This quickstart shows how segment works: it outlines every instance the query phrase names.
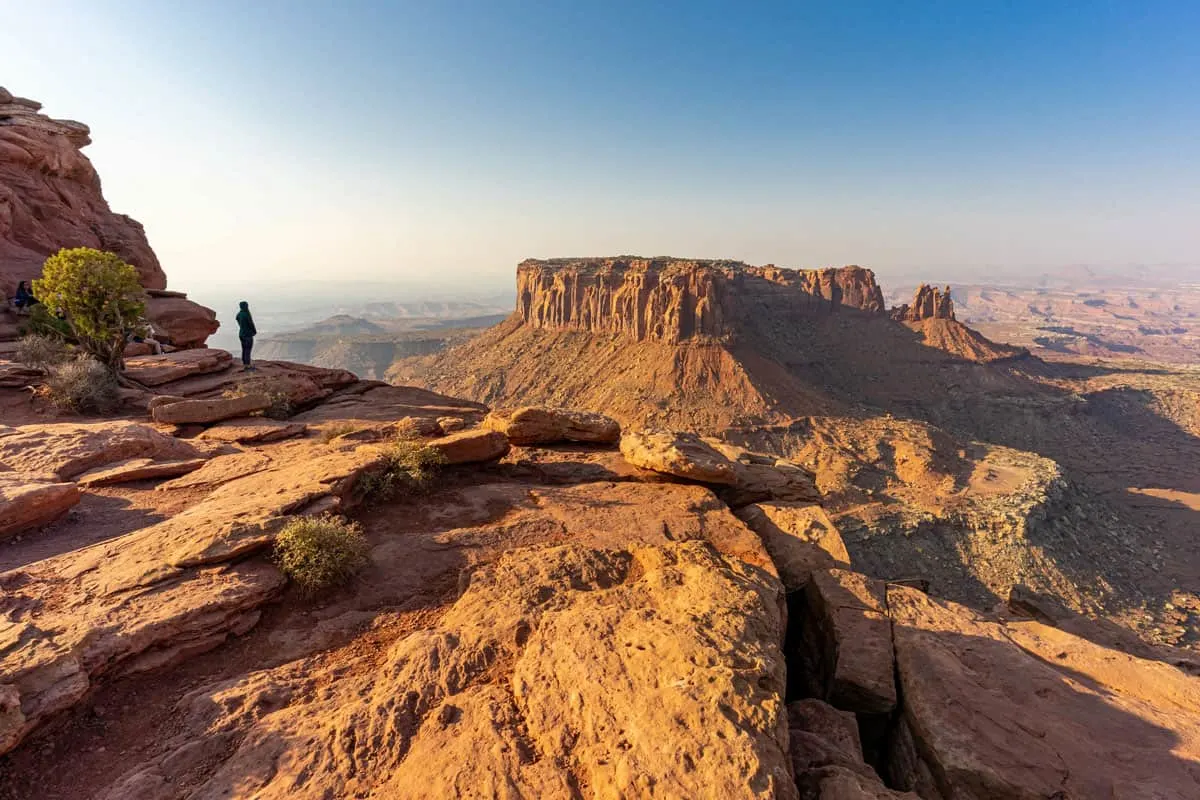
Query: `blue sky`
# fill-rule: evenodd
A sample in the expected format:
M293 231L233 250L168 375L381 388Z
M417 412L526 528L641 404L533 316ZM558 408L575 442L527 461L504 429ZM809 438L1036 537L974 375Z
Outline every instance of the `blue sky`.
M881 271L966 279L1003 267L1143 263L1200 264L1200 3L1186 2L624 2L464 2L151 2L1 2L0 85L45 102L47 113L91 124L95 144L89 148L112 206L143 221L174 286L186 289L229 283L333 278L507 287L516 261L531 256L637 253L737 258L795 266L861 263Z

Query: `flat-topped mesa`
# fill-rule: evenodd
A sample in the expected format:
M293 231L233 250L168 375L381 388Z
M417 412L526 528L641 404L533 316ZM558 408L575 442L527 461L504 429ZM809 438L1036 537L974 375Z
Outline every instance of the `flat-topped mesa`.
M518 267L517 314L531 327L623 334L639 341L650 339L673 343L696 338L729 339L748 315L768 309L781 313L835 311L844 307L875 315L885 311L882 292L870 270L855 266L814 270L783 269L772 265L758 267L735 261L661 258L618 257L523 261Z
M892 317L898 321L909 322L917 322L929 319L956 320L950 286L946 286L944 292L928 284L922 284L917 290L912 304L898 306L892 310Z
M166 277L140 223L128 216L114 213L103 198L99 175L81 149L91 143L89 126L77 121L53 119L39 112L42 104L12 94L0 86L0 291L10 297L18 281L36 278L46 257L64 247L91 247L115 253L138 269L143 287L159 290L166 289Z

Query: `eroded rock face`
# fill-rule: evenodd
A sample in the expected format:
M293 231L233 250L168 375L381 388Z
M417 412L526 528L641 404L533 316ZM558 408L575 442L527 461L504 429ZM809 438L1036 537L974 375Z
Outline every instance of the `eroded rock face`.
M941 290L928 284L923 284L917 289L912 305L902 305L892 310L892 317L898 321L911 322L918 322L930 319L941 319L956 320L950 286Z
M782 704L784 666L775 645L782 624L765 575L696 541L622 550L598 550L577 546L516 550L473 573L466 590L437 626L394 641L377 664L336 665L337 677L313 662L250 676L240 683L195 694L179 711L187 732L179 738L181 748L139 768L109 789L109 798L129 797L141 787L167 787L191 761L182 747L216 760L218 766L189 796L195 799L236 796L307 798L356 796L428 798L573 797L586 785L594 797L672 797L797 798L787 762L785 709ZM267 696L276 712L261 713Z
M887 714L896 707L897 699L894 677L895 667L891 625L887 611L885 582L843 569L832 569L813 573L805 589L807 603L805 664L813 693L840 709L862 714Z
M1043 797L1183 800L1200 796L1200 679L1165 663L1136 658L1034 621L998 623L953 603L936 601L913 589L892 586L887 593L903 700L901 722L889 761L894 782L927 798L992 797Z
M150 289L165 289L166 278L140 224L130 217L112 212L102 194L99 176L81 149L90 143L89 128L80 122L53 119L37 112L41 104L0 91L0 119L0 292L12 297L17 281L38 278L45 258L62 248L84 246L114 252L138 269L143 286Z
M625 257L580 259L528 260L518 266L517 315L529 326L544 328L571 329L601 333L622 333L638 341L650 339L673 343L695 338L727 339L735 335L742 319L766 306L783 311L815 312L846 307L874 314L884 312L883 295L871 271L858 267L814 270L791 270L771 266L755 267L739 262Z
M826 513L819 505L807 503L768 502L748 505L738 510L737 515L762 538L764 545L776 565L787 591L796 591L807 586L812 572L833 568L849 568L850 558L842 537Z
M278 593L286 582L282 574L266 561L237 561L242 556L269 545L290 514L338 510L354 503L353 486L359 474L383 460L377 448L333 450L315 447L292 452L290 462L226 483L201 502L166 520L87 549L50 558L0 576L0 690L17 694L16 708L0 693L0 754L13 746L48 717L84 699L96 678L162 667L220 645L229 635L247 631L259 619L259 607Z

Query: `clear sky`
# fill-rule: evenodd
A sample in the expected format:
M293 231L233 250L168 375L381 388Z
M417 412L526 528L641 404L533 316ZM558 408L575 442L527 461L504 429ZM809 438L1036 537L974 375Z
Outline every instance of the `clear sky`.
M400 2L0 0L0 86L45 102L47 114L88 122L95 142L89 149L113 208L142 220L175 288L194 289L251 280L356 279L506 287L520 258L628 253L723 257L800 267L860 262L883 273L924 268L966 277L1002 266L1200 262L1200 3L1187 1L728 2L433 0Z

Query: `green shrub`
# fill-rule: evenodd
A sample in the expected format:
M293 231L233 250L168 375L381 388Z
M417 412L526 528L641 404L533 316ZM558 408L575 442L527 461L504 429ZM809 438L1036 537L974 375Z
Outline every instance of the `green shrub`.
M315 517L300 517L290 521L276 537L274 548L275 561L282 571L306 593L315 594L345 584L368 562L369 545L359 525L330 515L323 515Z
M80 356L48 367L44 383L39 392L57 409L78 412L108 412L119 404L119 388L114 374L109 368L88 356Z
M62 339L65 343L72 340L71 330L65 319L60 319L53 314L42 304L38 303L31 308L29 316L24 318L24 323L20 326L20 330L23 335L39 335Z
M363 502L370 504L380 503L393 498L398 492L423 493L431 488L445 461L444 456L437 450L419 441L401 438L396 440L387 448L382 469L361 474L354 488Z
M61 337L39 334L27 334L20 339L15 356L17 361L39 369L46 370L56 365L61 364L71 358L71 352L65 341Z
M395 496L397 487L397 476L388 468L378 471L364 472L358 479L355 485L355 489L361 501L369 505L374 505L391 499Z
M427 490L431 485L445 463L445 457L441 452L416 440L400 438L394 441L387 451L388 471L420 490Z
M33 281L33 291L41 303L53 314L62 314L73 341L114 374L119 371L127 334L143 330L144 294L136 269L114 254L87 248L61 249L46 260L41 278Z
M347 421L340 421L331 423L324 426L321 432L321 441L327 444L343 436L360 431L360 426Z

